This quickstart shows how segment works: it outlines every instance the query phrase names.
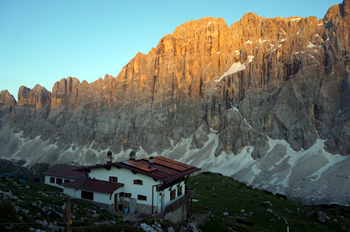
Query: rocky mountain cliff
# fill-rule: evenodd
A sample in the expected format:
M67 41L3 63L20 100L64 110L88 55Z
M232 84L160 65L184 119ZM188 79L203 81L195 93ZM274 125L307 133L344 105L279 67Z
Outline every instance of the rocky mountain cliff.
M90 84L71 77L56 82L51 92L37 84L32 90L23 86L19 89L18 102L6 91L0 92L0 156L15 159L26 159L28 167L38 162L46 162L52 164L75 162L86 164L102 162L106 151L111 149L117 159L126 158L130 149L137 151L138 158L153 155L162 155L200 166L205 170L215 170L249 183L272 191L288 192L288 188L297 189L302 178L310 178L338 163L344 164L350 151L350 59L347 55L350 51L350 0L346 0L341 4L330 7L322 20L312 17L266 18L250 13L229 27L222 18L205 18L185 23L161 39L158 45L147 54L138 53L122 70L116 78L108 75ZM296 175L294 179L289 179L293 173L302 173L302 164L313 172ZM316 185L308 192L295 193L298 198L320 188ZM293 164L296 154L311 158L306 162L306 157ZM343 194L349 194L350 185L346 184ZM307 151L313 151L310 157L306 155ZM341 197L328 197L330 201ZM349 172L340 174L347 177ZM307 165L316 165L312 169ZM224 163L226 168L220 169Z

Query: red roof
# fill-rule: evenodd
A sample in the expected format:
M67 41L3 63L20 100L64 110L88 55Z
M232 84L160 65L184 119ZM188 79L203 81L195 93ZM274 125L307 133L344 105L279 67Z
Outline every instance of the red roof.
M199 168L179 162L160 156L156 156L158 157L154 157L154 163L150 164L148 160L150 158L137 160L128 161L113 163L108 163L104 165L97 165L76 169L82 171L87 171L92 169L101 168L105 168L113 166L118 167L125 168L138 173L157 179L161 180L167 183L171 182L178 179L195 172L201 170Z
M85 190L96 192L106 193L110 194L112 193L119 188L124 186L124 184L120 183L113 183L111 182L94 179L83 179L85 180L81 180L73 181L69 183L63 183L62 186L70 188Z
M44 175L56 176L57 177L67 178L79 180L80 179L86 179L87 177L82 173L74 170L78 169L80 167L75 166L63 165L56 167L47 171L42 173Z

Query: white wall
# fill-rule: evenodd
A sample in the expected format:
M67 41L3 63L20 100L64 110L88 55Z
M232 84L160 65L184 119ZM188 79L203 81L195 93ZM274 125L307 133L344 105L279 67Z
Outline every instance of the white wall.
M75 189L65 187L64 189L63 187L63 193L68 195L72 197L73 198L78 198L78 195L80 199L81 194L80 190L76 190L75 192Z
M46 184L57 187L63 188L64 187L58 184L56 184L56 179L58 178L62 179L62 183L64 183L65 180L75 181L76 179L63 178L61 177L51 176L45 175L45 184ZM50 183L50 179L51 177L55 178L55 183Z
M152 188L152 186L157 185L163 183L162 181L156 181L151 177L139 173L133 174L130 170L123 168L119 169L112 166L110 170L106 170L104 167L92 169L89 174L89 177L93 179L93 178L106 181L109 181L109 176L118 177L118 183L123 183L124 187L120 188L118 192L130 193L133 195L130 197L137 199L137 202L141 204L152 205L152 190L154 190L154 198L153 205L158 207L158 212L160 212L162 208L161 204L162 202L162 197L160 193L156 191L156 187ZM179 184L182 189L182 195L178 196L178 184L176 184L171 188L176 190L175 198L171 202L170 197L170 187L164 190L164 204L163 209L168 205L177 200L181 197L185 195L185 182L183 181ZM142 180L144 185L135 185L134 182L135 179ZM147 197L147 201L138 200L138 195L143 195ZM128 197L124 199L128 202Z
M115 194L120 192L119 189L115 191L111 194L102 193L94 192L93 199L94 202L97 202L110 205L114 203L114 196ZM63 193L72 196L70 197L81 199L81 192L82 190L78 189L70 188L65 187L63 190ZM85 190L84 190L82 191L92 192L91 191Z
M110 170L106 170L105 168L101 167L101 168L92 169L88 176L93 179L93 178L101 180L109 181L109 176L113 176L118 177L118 183L123 183L124 187L120 188L120 192L128 193L132 194L131 198L138 198L138 195L142 195L147 197L147 201L137 200L137 203L149 205L152 205L152 186L157 185L161 183L161 181L156 181L151 177L138 173L134 174L129 170L124 168L118 169L112 166ZM157 200L158 196L157 195L156 189L154 186L154 206L158 205L157 204ZM133 181L137 179L138 180L142 180L143 184L141 185L135 185ZM124 199L128 202L128 197Z
M164 201L164 205L163 209L170 204L179 199L179 197L181 197L185 195L185 183L183 180L180 184L180 186L178 187L179 184L176 184L172 186L172 188L170 187L165 189L163 192L164 192L164 197L165 197ZM171 190L175 190L175 198L172 200L170 200L170 193L171 193L170 188L172 189ZM158 199L158 210L161 210L161 196L159 192ZM178 188L183 188L182 189L182 195L178 196Z

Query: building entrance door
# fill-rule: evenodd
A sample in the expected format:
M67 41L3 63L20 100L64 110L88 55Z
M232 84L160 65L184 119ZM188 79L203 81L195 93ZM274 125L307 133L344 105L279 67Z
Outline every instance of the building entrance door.
M114 196L114 209L115 211L118 207L118 194L117 192Z

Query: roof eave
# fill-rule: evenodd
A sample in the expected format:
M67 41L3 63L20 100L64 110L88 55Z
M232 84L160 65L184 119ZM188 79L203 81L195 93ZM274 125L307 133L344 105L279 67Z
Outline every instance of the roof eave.
M84 179L86 179L86 177L75 177L62 175L56 174L47 173L43 173L43 175L58 177L67 178L79 180Z

